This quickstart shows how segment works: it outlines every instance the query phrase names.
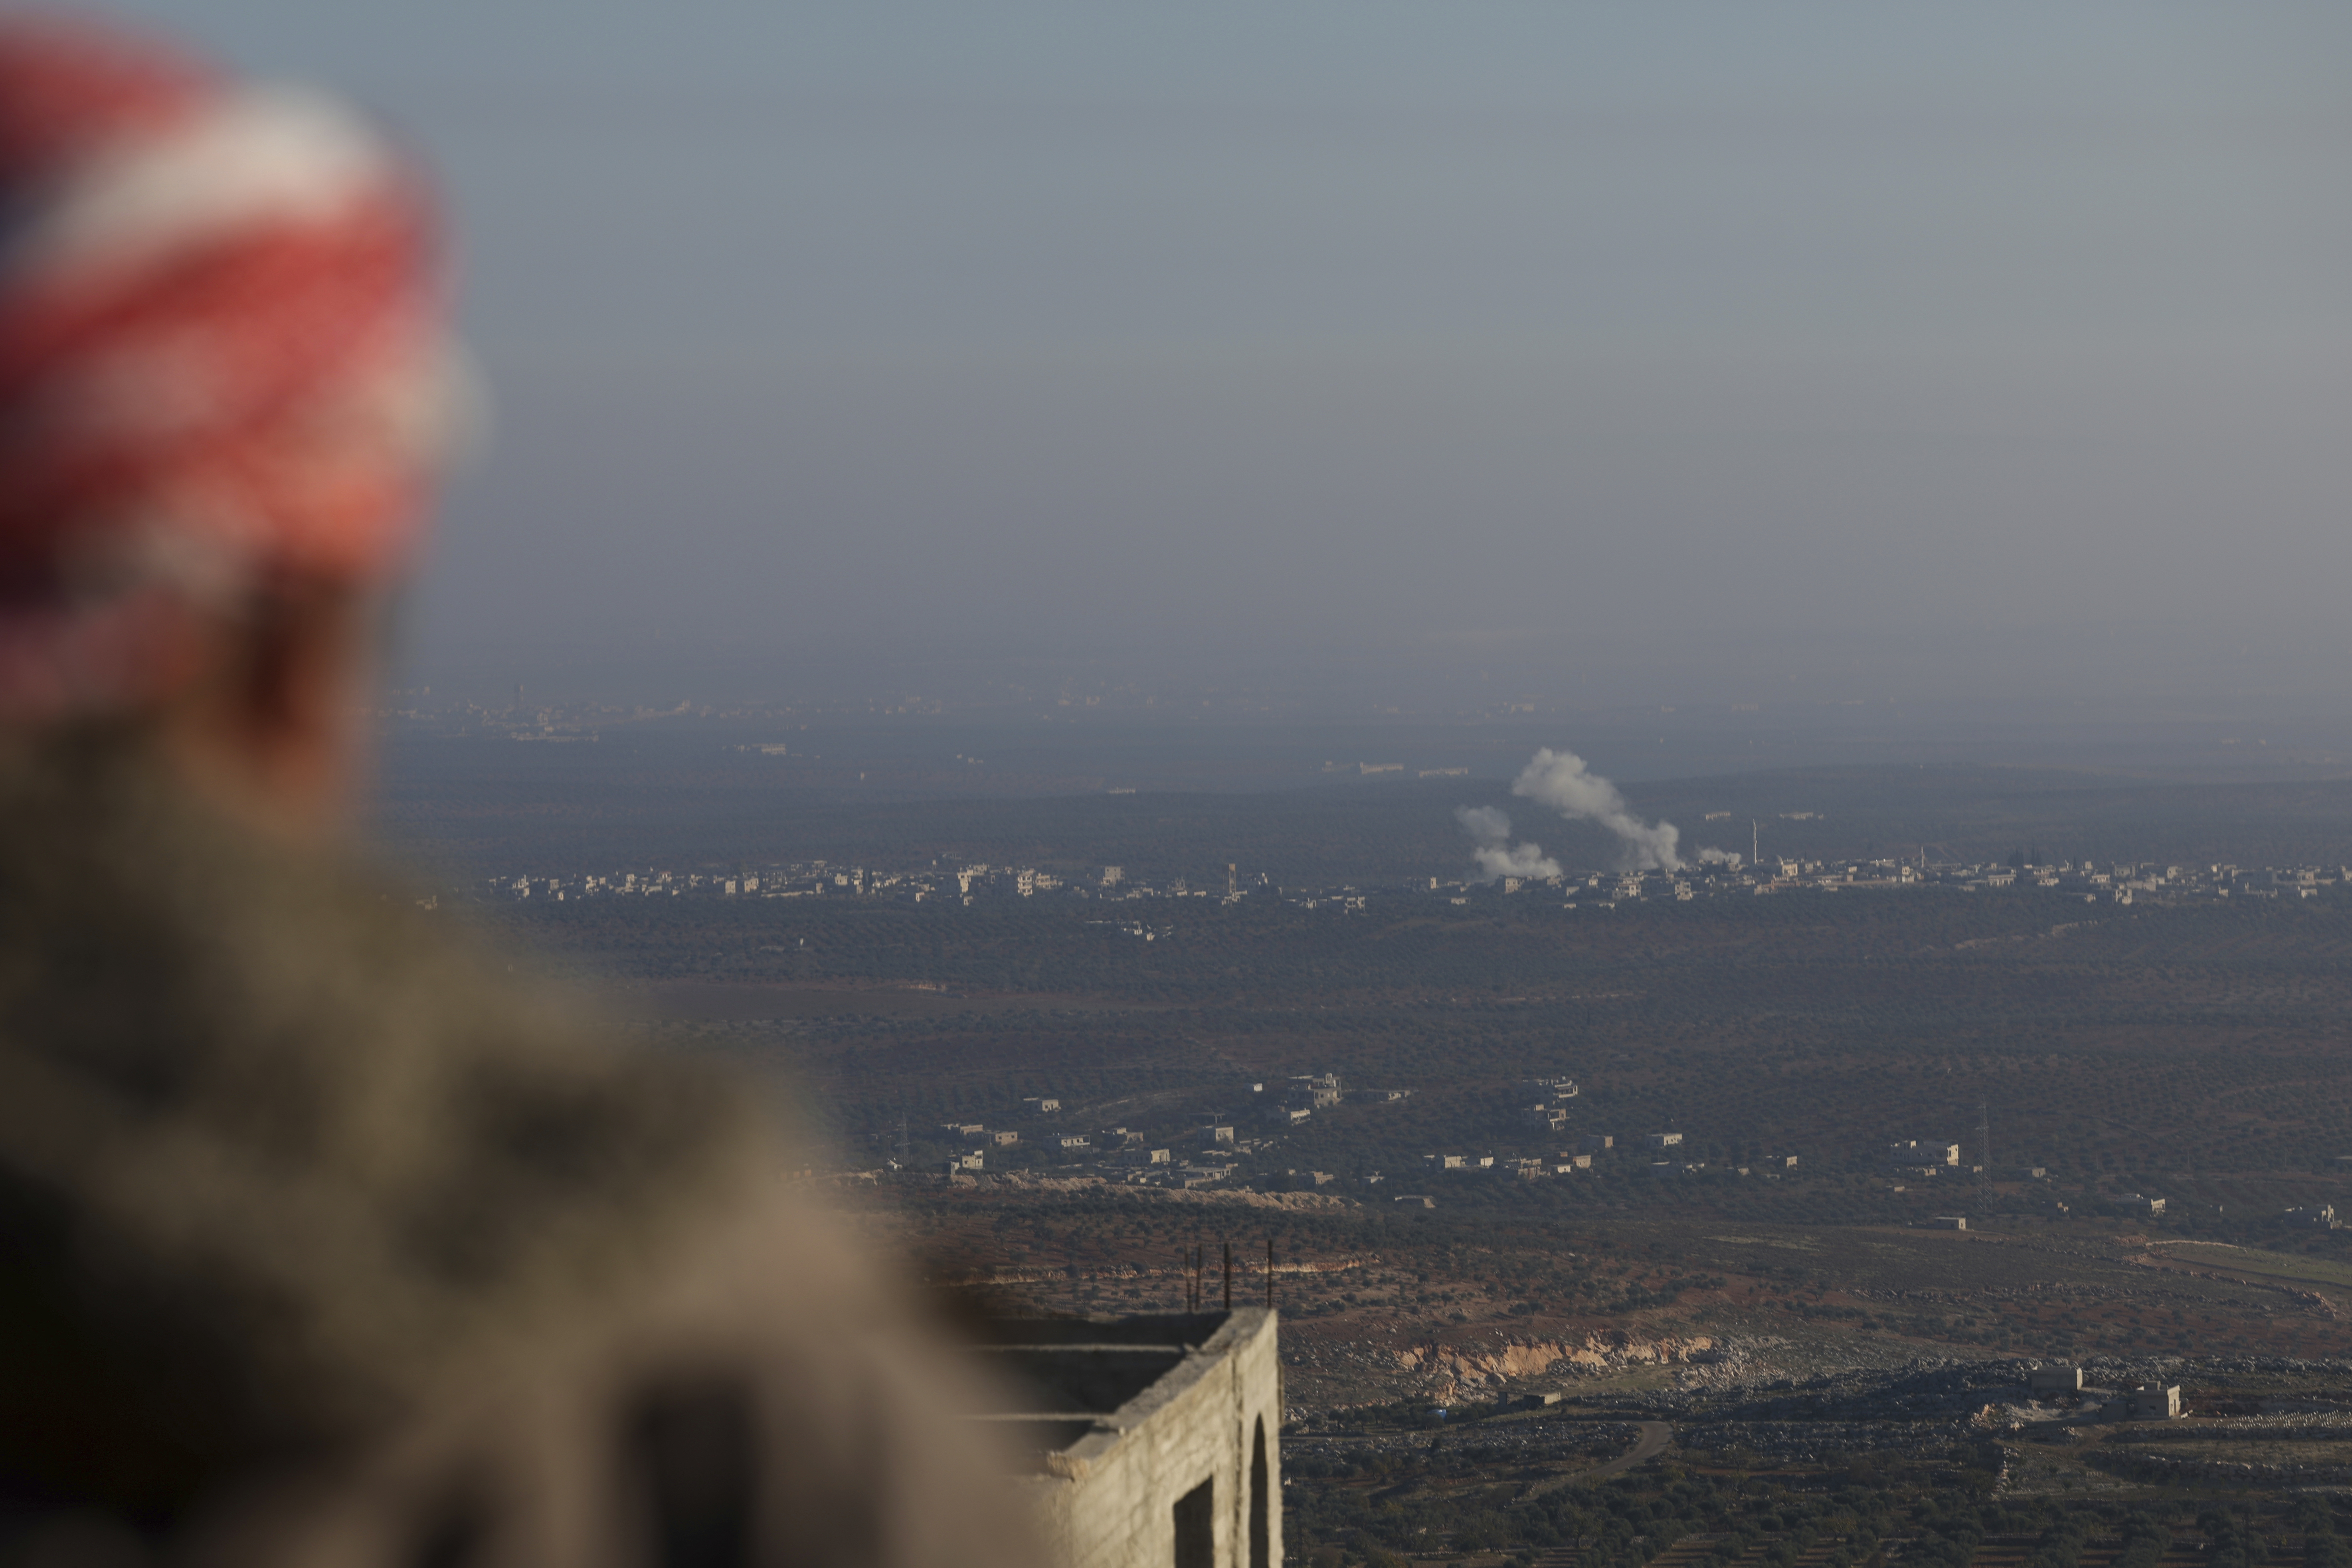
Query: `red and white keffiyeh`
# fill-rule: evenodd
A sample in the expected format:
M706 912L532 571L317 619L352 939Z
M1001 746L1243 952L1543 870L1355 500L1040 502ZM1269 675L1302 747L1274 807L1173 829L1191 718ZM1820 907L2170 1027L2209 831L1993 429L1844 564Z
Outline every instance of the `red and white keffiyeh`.
M268 583L375 583L398 573L421 540L428 489L456 416L454 354L445 331L433 209L419 174L343 109L307 93L239 86L152 42L84 21L0 14L0 716L56 715L139 701L170 688L192 614L228 606Z

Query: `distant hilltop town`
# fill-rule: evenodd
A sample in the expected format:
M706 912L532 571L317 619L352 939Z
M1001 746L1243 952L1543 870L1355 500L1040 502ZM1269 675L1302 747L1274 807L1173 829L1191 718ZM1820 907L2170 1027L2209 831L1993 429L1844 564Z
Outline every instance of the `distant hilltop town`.
M1108 903L1195 899L1277 900L1308 910L1327 908L1344 912L1436 900L1460 906L1492 898L1558 898L1566 910L1607 910L1624 903L1792 893L1937 890L1962 893L2023 889L2084 903L2248 899L2314 899L2352 881L2352 868L2061 863L1939 863L1922 859L1767 860L1751 865L1731 856L1668 871L1589 871L1539 879L1507 877L1486 881L1439 878L1381 885L1280 886L1265 872L1244 877L1234 864L1200 884L1181 876L1158 883L1129 877L1119 865L1071 869L977 863L887 870L814 861L740 865L730 869L646 869L506 874L485 879L475 890L488 899L736 898L845 898L975 906L990 900L1049 897ZM1156 936L1138 915L1104 921L1139 936Z

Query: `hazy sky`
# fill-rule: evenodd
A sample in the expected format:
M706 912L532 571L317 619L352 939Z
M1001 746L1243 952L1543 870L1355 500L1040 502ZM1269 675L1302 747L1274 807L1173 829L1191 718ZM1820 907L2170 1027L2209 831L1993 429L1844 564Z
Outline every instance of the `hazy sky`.
M149 0L137 6L248 68L327 79L384 111L430 151L460 213L468 326L499 400L495 441L457 491L411 629L426 668L488 674L877 686L1001 666L1282 684L1357 675L1360 691L1515 689L1597 701L1986 696L2352 706L2352 5L2321 4L1502 4L1473 0L803 5L489 0Z

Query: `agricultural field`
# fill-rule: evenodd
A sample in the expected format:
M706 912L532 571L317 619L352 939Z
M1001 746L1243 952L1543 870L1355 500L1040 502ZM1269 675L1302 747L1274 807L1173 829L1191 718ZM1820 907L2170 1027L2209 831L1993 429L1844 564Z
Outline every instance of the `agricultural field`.
M2347 1363L2246 1359L2197 1362L2105 1360L2084 1369L2103 1384L2179 1378L2191 1396L2191 1414L2175 1422L2117 1421L2107 1387L2053 1401L2031 1396L2007 1362L1943 1363L1887 1372L1855 1371L1734 1389L1588 1393L1543 1410L1386 1407L1295 1424L1285 1439L1293 1498L1285 1521L1299 1557L1326 1564L1422 1561L1487 1568L1508 1564L1653 1563L1675 1568L1842 1568L1910 1562L1961 1568L2168 1568L2285 1561L2332 1568L2352 1556L2352 1520L2337 1512L2352 1415L2320 1390L2341 1388Z

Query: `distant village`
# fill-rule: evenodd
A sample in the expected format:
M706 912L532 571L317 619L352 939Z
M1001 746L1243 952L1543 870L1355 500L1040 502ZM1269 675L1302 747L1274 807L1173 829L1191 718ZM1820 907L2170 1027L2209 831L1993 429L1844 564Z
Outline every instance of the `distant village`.
M1255 1174L1263 1182L1265 1163L1280 1141L1278 1134L1342 1103L1390 1105L1410 1099L1411 1089L1347 1089L1337 1074L1323 1073L1246 1084L1253 1105L1244 1118L1211 1117L1184 1140L1158 1140L1123 1125L1086 1131L1052 1126L1064 1113L1060 1100L1036 1096L1022 1102L1028 1139L1061 1162L1129 1184L1190 1189L1234 1184ZM944 1173L950 1181L972 1181L1023 1146L1024 1130L954 1121L929 1131L926 1142L970 1144L970 1148L946 1160ZM1334 1183L1328 1172L1284 1172L1276 1184L1311 1191ZM902 1131L893 1168L905 1169L910 1163L911 1139ZM1366 1179L1369 1185L1383 1181L1377 1173Z
M1130 1184L1200 1188L1254 1178L1259 1184L1317 1192L1339 1184L1333 1173L1309 1170L1270 1171L1284 1133L1341 1104L1389 1106L1410 1099L1412 1089L1348 1088L1338 1074L1328 1072L1246 1084L1253 1106L1244 1118L1209 1117L1192 1133L1159 1147L1140 1131L1119 1125L1085 1132L1055 1125L1065 1112L1059 1099L1034 1096L1023 1101L1022 1127L994 1127L977 1121L945 1123L929 1131L925 1141L971 1146L945 1162L945 1175L968 1182L1017 1160L1031 1166L1040 1148L1049 1159ZM1376 1171L1354 1179L1369 1196L1408 1206L1435 1207L1435 1191L1374 1191L1483 1176L1523 1182L1592 1173L1596 1159L1622 1161L1655 1178L1696 1174L1707 1166L1681 1157L1685 1133L1668 1129L1622 1140L1619 1134L1567 1131L1579 1086L1570 1077L1552 1076L1520 1079L1503 1117L1520 1147L1549 1136L1559 1147L1550 1154L1429 1152L1403 1179ZM1888 1170L1923 1179L1946 1167L1959 1171L1959 1145L1927 1145L1913 1141L1889 1146ZM1737 1175L1775 1177L1798 1170L1799 1155L1773 1152L1737 1168ZM910 1138L901 1131L898 1168L909 1164Z
M1108 940L1181 938L1187 900L1360 914L1520 904L1597 912L1648 902L1664 908L1703 899L1870 894L2048 899L2061 905L2180 905L2236 900L2325 899L2352 881L2352 868L2053 863L2020 854L2010 863L1960 863L1927 858L1756 862L1717 853L1678 869L1596 871L1543 879L1420 879L1413 882L1314 888L1285 886L1229 863L1214 879L1150 881L1112 864L1085 870L978 862L888 869L813 861L490 877L473 885L472 897L502 903L623 900L881 901L961 910L1045 900L1080 904ZM1146 1187L1325 1191L1398 1209L1436 1208L1465 1181L1547 1182L1602 1174L1772 1181L1867 1170L1897 1192L2048 1180L2041 1167L1994 1170L1953 1142L1906 1140L1880 1148L1823 1151L1825 1164L1790 1150L1745 1150L1733 1163L1696 1157L1675 1129L1597 1131L1575 1114L1580 1089L1569 1076L1524 1079L1495 1103L1491 1146L1427 1150L1413 1164L1342 1174L1297 1167L1287 1135L1334 1107L1397 1104L1412 1088L1348 1086L1333 1072L1240 1085L1229 1111L1190 1126L1071 1125L1059 1099L1033 1098L1007 1125L971 1121L898 1131L877 1152L887 1172L973 1185L1076 1175ZM2075 1197L2105 1211L2155 1221L2166 1215L2165 1196L2094 1190ZM2287 1224L2336 1229L2336 1211L2319 1204L2282 1215ZM1954 1213L1931 1223L1966 1230L1967 1217ZM2051 1213L2068 1207L2051 1192Z
M485 899L674 897L764 899L845 898L970 907L993 900L1045 897L1145 907L1101 922L1149 939L1162 934L1150 911L1175 900L1200 899L1232 904L1253 899L1346 912L1442 900L1454 907L1490 899L1558 900L1565 910L1606 910L1622 904L1804 892L2039 890L2077 903L2177 903L2195 900L2311 899L2352 881L2352 867L2190 866L2142 863L1958 863L1912 859L1746 861L1731 853L1672 869L1594 870L1539 879L1426 879L1400 883L1308 888L1277 885L1267 873L1244 874L1234 863L1199 883L1181 875L1159 883L1130 877L1120 865L1090 868L1086 873L981 862L893 871L812 860L688 870L671 868L494 876L475 886Z
M1527 1183L1616 1173L1671 1180L1709 1173L1707 1163L1685 1158L1684 1132L1669 1129L1632 1135L1567 1130L1579 1086L1564 1075L1518 1079L1497 1122L1509 1125L1508 1152L1430 1150L1412 1168L1346 1177L1284 1165L1284 1133L1338 1106L1391 1106L1411 1097L1412 1089L1349 1088L1336 1073L1247 1082L1248 1110L1240 1116L1209 1116L1187 1132L1155 1137L1131 1127L1075 1128L1058 1098L1029 1097L1009 1126L961 1121L898 1135L884 1169L866 1174L931 1179L960 1186L1024 1185L1041 1178L1086 1177L1127 1186L1190 1190L1208 1188L1342 1194L1357 1203L1414 1212L1472 1195L1465 1182ZM1866 1164L1897 1194L1920 1182L1950 1187L1958 1206L1985 1182L2033 1185L2049 1179L2042 1166L1994 1169L1965 1160L1961 1143L1901 1140L1879 1148ZM2076 1195L2087 1210L2145 1221L2163 1219L2167 1198L2093 1186ZM1801 1155L1776 1151L1712 1173L1769 1182L1799 1174ZM2342 1225L2332 1205L2288 1207L2275 1218L2288 1227L2332 1231ZM1969 1231L1969 1215L1952 1212L1913 1222L1933 1228ZM2063 1217L2071 1205L2051 1194L2047 1213ZM916 1150L955 1149L942 1161Z

